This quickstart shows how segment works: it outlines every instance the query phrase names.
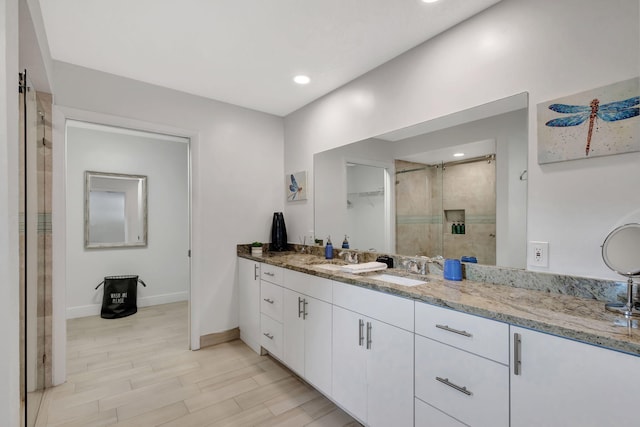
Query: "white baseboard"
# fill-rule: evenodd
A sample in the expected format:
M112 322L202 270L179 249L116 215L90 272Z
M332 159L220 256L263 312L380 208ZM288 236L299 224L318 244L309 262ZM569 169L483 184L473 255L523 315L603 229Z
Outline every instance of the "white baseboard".
M140 307L152 306L188 300L188 292L180 292L165 294L143 297L138 297L137 306ZM101 308L101 304L90 304L90 305L67 307L66 312L66 318L69 319L100 315Z

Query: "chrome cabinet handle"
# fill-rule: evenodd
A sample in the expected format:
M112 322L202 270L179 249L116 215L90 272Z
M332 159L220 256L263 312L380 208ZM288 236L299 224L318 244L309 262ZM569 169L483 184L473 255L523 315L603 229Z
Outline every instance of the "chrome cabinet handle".
M268 298L264 298L263 300L268 303L270 304L274 304L274 300Z
M303 302L304 300L300 297L298 297L298 316L299 318L303 315L304 311L304 310L302 307Z
M521 375L521 335L518 333L514 333L513 347L514 359L514 365L513 369L514 375Z
M450 332L465 336L466 337L473 337L471 336L473 335L468 332L463 330L459 330L452 328L447 325L444 325L436 324L435 327Z
M276 275L272 272L266 271L262 273L266 275L267 275L272 277Z
M271 340L273 340L274 336L268 333L263 333L264 336Z
M257 280L259 276L258 272L259 266L259 264L254 264L254 280Z
M456 390L469 396L471 396L473 393L465 388L467 387L462 387L450 382L448 378L443 378L436 376L435 379L440 382Z
M358 346L362 346L363 344L364 337L363 333L364 325L364 321L361 319L359 319L359 335Z
M367 322L367 342L366 349L371 349L372 340L371 338L371 334L372 326L371 322Z
M302 315L303 313L303 319L306 320L306 316L308 315L307 311L307 307L308 303L305 298L304 300L303 298L303 310Z

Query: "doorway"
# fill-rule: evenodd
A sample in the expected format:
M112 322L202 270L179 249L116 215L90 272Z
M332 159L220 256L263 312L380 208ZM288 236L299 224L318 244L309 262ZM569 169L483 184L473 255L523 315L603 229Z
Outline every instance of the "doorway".
M102 300L102 288L94 289L106 276L136 275L146 283L146 287L138 286L137 307L153 306L190 300L190 139L182 137L74 120L66 120L66 295L65 318L76 322L89 317L104 322L114 321L99 318ZM146 210L147 236L145 245L112 244L108 245L87 244L84 233L90 222L85 213L87 199L85 175L88 171L109 174L144 176L146 180Z

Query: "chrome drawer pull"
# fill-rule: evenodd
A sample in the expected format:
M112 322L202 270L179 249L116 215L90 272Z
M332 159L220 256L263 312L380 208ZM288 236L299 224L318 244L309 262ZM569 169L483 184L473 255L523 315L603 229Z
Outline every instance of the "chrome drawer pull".
M305 298L304 300L303 298L303 320L306 320L307 314L308 316L307 307L308 303Z
M268 333L263 333L264 336L271 340L273 340L274 336Z
M513 366L514 375L521 375L521 335L518 333L514 333L513 349L514 359L514 368Z
M264 298L263 300L268 303L270 304L274 304L274 300L268 298Z
M359 319L359 333L358 346L362 346L363 345L364 335L363 336L364 321L361 319Z
M254 267L254 280L257 280L259 276L258 272L259 268L259 264L255 264Z
M372 340L371 338L371 334L372 326L371 322L367 322L367 336L366 349L371 349Z
M271 272L265 271L267 272L263 272L263 274L267 275L272 277L276 275L275 274Z
M436 380L456 390L469 396L473 395L472 394L466 387L461 387L455 384L450 382L448 378L435 377Z
M300 318L303 314L304 310L302 307L303 302L304 300L302 298L298 297L298 317Z
M454 329L449 327L448 325L444 325L436 324L436 328L437 328L461 335L465 336L466 337L472 337L472 334L468 333L467 331Z

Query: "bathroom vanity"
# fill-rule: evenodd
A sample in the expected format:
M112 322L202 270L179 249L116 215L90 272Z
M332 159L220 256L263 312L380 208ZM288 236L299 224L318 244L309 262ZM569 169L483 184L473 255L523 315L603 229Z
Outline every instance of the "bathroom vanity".
M410 286L372 279L373 273L354 275L326 266L324 258L315 255L286 252L254 258L239 245L240 319L251 317L260 321L240 323L241 336L259 336L260 346L364 424L372 426L566 426L571 425L598 426L629 422L629 409L640 394L640 381L627 381L631 374L640 370L640 333L635 322L606 311L601 301L516 287L465 280L458 282L444 280L441 274L417 275L391 269L387 273L416 279L426 283ZM249 287L253 287L254 293L242 292Z

